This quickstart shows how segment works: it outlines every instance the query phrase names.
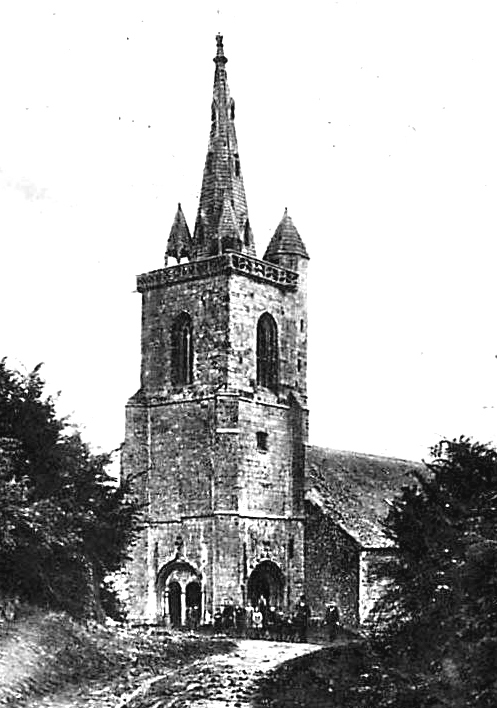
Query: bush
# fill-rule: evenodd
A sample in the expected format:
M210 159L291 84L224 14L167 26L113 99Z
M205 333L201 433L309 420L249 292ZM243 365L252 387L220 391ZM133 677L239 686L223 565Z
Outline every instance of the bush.
M53 400L44 394L44 383L37 368L27 376L9 369L4 358L0 363L0 513L0 595L15 596L26 602L57 610L63 610L75 617L103 616L101 598L104 593L107 608L112 608L112 590L106 583L106 577L121 566L126 557L126 551L139 529L139 507L130 496L127 481L117 485L107 472L110 455L94 455L82 440L79 432L65 420L57 417Z

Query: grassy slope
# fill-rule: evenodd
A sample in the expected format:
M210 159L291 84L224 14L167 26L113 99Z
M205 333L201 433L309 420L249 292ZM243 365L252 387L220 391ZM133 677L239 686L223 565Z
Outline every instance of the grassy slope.
M167 666L192 661L202 656L231 650L231 642L177 635L166 639L151 637L143 633L129 632L123 629L110 629L99 626L82 626L61 613L45 613L35 610L29 612L14 622L0 624L0 707L30 705L34 697L54 693L69 685L79 685L100 680L106 684L116 680L119 693L132 689L138 680L163 672Z

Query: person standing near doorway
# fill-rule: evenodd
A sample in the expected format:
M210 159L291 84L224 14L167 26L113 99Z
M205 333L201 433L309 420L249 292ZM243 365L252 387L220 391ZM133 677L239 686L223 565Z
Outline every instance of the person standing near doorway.
M254 610L253 606L249 603L245 608L245 614L246 638L253 638L253 629L254 631L253 618Z
M253 613L252 618L253 625L254 629L254 639L261 639L262 634L263 630L263 620L264 622L263 614L259 608L256 608Z
M298 640L302 642L307 642L307 634L310 621L311 611L304 595L302 595L296 609L296 621L298 636Z
M235 627L237 636L245 637L246 633L246 613L245 608L238 604L235 607Z
M217 607L214 613L213 620L213 624L214 634L217 634L216 635L221 633L223 628L222 623L223 625L223 616L219 607Z
M200 619L200 609L198 605L194 605L191 609L190 618L191 625L191 629L196 632L198 630Z

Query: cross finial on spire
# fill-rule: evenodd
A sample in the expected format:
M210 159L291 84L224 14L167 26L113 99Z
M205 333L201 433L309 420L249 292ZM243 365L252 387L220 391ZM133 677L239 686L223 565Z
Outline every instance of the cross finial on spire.
M217 62L220 61L225 64L228 61L224 54L223 37L219 32L216 36L216 40L217 50L216 56L213 61Z

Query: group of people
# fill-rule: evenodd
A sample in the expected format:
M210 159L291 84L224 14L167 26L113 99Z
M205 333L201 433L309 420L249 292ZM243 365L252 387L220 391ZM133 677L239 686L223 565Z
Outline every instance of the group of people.
M228 600L222 608L217 607L213 617L213 626L215 634L224 633L255 639L272 639L276 641L306 641L311 613L310 608L303 596L292 614L284 613L280 606L270 605L262 595L257 602L243 607Z
M212 617L208 617L204 622L203 627L210 624L215 634L224 634L253 639L267 639L275 641L306 642L311 624L311 609L303 594L291 612L285 612L279 605L270 605L264 596L260 597L258 601L247 604L244 608L241 604L235 604L232 600L226 599L222 607L217 607ZM336 604L331 603L326 606L325 616L320 620L312 619L313 628L323 627L330 642L338 637L340 624L339 611ZM187 607L186 614L186 626L193 631L197 631L201 623L201 614L199 605Z
M304 596L301 596L292 613L285 613L280 606L267 604L266 598L262 597L254 604L249 604L245 607L235 604L231 601L226 601L222 608L218 606L213 616L213 628L215 634L225 634L255 639L267 639L277 641L289 641L306 642L311 621L311 609ZM324 621L330 641L337 637L339 623L338 608L334 605L328 605Z

